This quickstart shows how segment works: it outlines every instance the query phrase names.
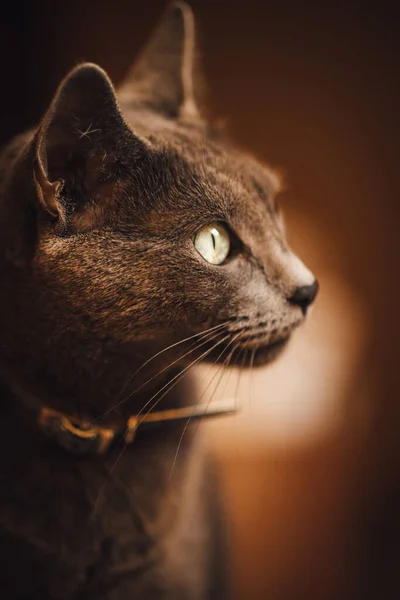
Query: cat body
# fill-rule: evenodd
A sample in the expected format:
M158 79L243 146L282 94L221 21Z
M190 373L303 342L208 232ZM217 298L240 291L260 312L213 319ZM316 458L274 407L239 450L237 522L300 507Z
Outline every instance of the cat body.
M99 598L115 599L136 598L195 598L224 597L223 572L216 573L216 567L223 559L216 550L222 546L218 536L219 525L215 516L216 507L213 495L216 491L214 474L207 465L199 443L195 443L191 435L185 436L181 454L171 474L171 467L181 431L175 427L159 429L156 434L138 434L134 444L121 455L115 473L108 480L108 472L116 457L73 458L62 449L53 446L26 421L2 436L0 479L1 486L0 549L3 558L0 573L1 596L8 599ZM9 413L4 419L6 425L11 417Z
M0 419L3 433L0 440L0 552L4 558L0 573L0 596L9 599L113 599L158 598L192 600L226 597L223 512L219 508L218 487L213 466L204 450L199 427L178 422L137 433L134 443L125 445L122 439L106 454L76 456L48 440L38 426L37 414L43 406L92 422L100 422L121 430L131 414L194 405L197 399L188 369L199 361L263 365L275 358L304 317L318 289L312 274L288 248L275 202L277 178L252 158L238 151L200 115L193 17L186 4L172 4L117 96L107 74L94 64L80 65L65 78L39 127L15 139L0 155L0 326ZM215 243L230 249L218 264Z

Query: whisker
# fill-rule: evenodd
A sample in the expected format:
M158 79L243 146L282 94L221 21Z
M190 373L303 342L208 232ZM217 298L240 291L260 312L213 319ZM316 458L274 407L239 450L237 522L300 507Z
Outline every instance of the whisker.
M201 395L198 401L203 397L207 390L215 379L217 375L220 375L220 379L219 379L209 400L206 407L205 412L206 413L213 397L222 379L222 376L224 372L224 367L228 365L231 358L235 350L236 346L235 346L229 355L227 360L224 361L219 370L217 370L213 377ZM180 448L182 444L185 434L193 416L194 416L195 408L194 408L192 413L189 417L185 425L179 440L173 461L171 466L170 475L171 476L176 463ZM217 358L216 363L224 353L235 340L240 336L242 332L239 332L222 351Z
M150 409L138 422L138 427L149 412L154 409L161 400L185 375L189 369L199 362L202 358L208 355L212 351L219 345L229 338L231 334L226 335L226 336L216 343L193 361L182 371L176 375L166 384L148 400L139 412L137 416L140 416L143 412L145 408L149 405L156 396L172 383L175 382L173 386L168 389L167 392L157 399L157 401L152 405ZM178 377L181 378L177 381L176 381Z
M224 395L226 389L228 385L230 379L232 375L232 371L231 369L228 373L224 384L220 395L220 399L222 399ZM228 367L233 356L238 347L238 344L236 344L228 358L229 358L228 362L223 364L226 367ZM238 354L240 355L241 350Z
M236 350L238 346L236 343L231 351L228 356L224 361L220 369L220 378L215 388L213 393L208 402L205 411L206 413L213 397L221 382L226 369L229 365ZM221 399L223 395L230 377L231 373L229 373L227 378L222 392ZM226 349L239 337L241 332L233 338L231 342Z
M161 350L154 355L143 363L128 379L121 391L119 395L123 394L123 393L128 385L141 370L156 358L165 352L181 344L190 340L208 333L215 330L223 327L227 325L230 321L228 320L223 323L214 326L203 331L192 335L172 344Z
M228 366L229 362L237 347L236 344L229 355L224 361L221 366L216 372L207 386L202 393L198 399L197 403L199 403L206 393L208 389L218 374L222 376L224 373L224 367ZM216 364L221 357L231 345L240 334L236 335L222 351L219 355L216 360ZM208 401L206 409L208 408L210 401ZM211 367L206 376L210 373L212 367ZM222 378L222 377L218 383L217 388ZM189 420L193 417L190 415Z
M256 350L254 347L251 352L250 362L249 377L249 408L251 409L253 394L254 390L253 389L253 367Z
M227 359L225 359L220 369L217 370L217 371L207 386L203 391L199 398L198 397L197 404L198 404L205 394L217 375L224 372L223 367L227 366ZM234 337L221 352L216 359L215 364L217 364L220 358L237 338L240 334L240 333ZM236 344L228 358L230 358L238 347ZM208 371L205 377L206 379L210 373L213 368L213 364Z
M240 384L245 362L247 357L248 351L246 348L242 349L243 355L243 357L241 361L240 366L238 369L238 378L235 393L235 408L237 408L238 401L239 395L239 390ZM240 357L240 352L239 355Z
M215 339L219 333L219 332L214 336L214 332L208 332L200 339L200 343L196 346L192 348L182 355L177 358L143 383L127 396L122 399L114 405L105 411L101 416L97 418L94 422L95 423L101 420L106 416L132 397L132 396L145 387L145 386L185 357L211 340ZM221 328L224 324L221 324Z

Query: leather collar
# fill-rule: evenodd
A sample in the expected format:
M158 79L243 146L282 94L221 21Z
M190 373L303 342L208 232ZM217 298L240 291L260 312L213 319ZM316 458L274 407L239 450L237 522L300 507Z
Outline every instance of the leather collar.
M138 429L146 429L164 424L187 420L196 420L225 415L234 414L237 410L235 401L224 402L213 402L208 405L196 405L154 412L144 415L133 415L128 418L123 428L115 428L102 426L78 419L44 406L39 410L38 419L38 425L43 432L65 449L75 454L102 454L108 451L116 441L122 441L126 444L132 444Z

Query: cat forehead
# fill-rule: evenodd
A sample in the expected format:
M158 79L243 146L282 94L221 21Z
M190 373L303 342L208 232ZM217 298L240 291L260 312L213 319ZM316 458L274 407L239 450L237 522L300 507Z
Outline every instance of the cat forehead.
M151 142L165 157L165 165L167 170L171 172L171 177L179 184L195 185L209 192L212 197L216 189L228 196L245 198L250 196L253 200L255 196L267 204L282 188L281 178L277 172L264 165L248 153L242 152L227 142L224 137L221 141L208 137L206 129L185 130L175 127L168 131L164 131L158 136L154 133L148 137Z
M223 132L204 121L186 122L173 121L153 112L142 111L137 112L123 105L127 119L132 130L146 140L156 153L161 152L169 156L174 161L179 179L191 171L206 183L218 180L219 184L234 185L238 191L240 187L260 195L264 201L267 197L276 195L282 188L281 176L275 171L264 165L258 160L247 152L242 152L231 143Z
M201 162L201 170L207 180L212 180L219 184L223 189L230 189L233 193L238 194L244 197L249 195L252 197L257 196L262 200L267 202L273 198L279 191L281 187L280 179L273 171L262 165L253 158L245 154L241 154L236 151L231 152L227 149L221 156L213 157L212 155Z
M249 156L225 148L219 155L203 153L200 159L191 165L199 181L199 187L204 189L207 201L217 212L219 208L227 218L247 214L258 215L260 219L264 220L266 214L272 212L274 204L273 200L279 189L279 180L273 173Z

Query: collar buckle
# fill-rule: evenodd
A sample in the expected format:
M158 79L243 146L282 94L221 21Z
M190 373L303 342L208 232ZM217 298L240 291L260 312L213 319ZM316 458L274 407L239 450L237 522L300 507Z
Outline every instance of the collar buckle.
M103 454L108 450L115 436L115 432L111 429L93 425L86 421L81 421L65 415L55 410L43 406L39 412L38 423L41 429L49 436L56 439L60 446L73 453L78 454L94 453Z

